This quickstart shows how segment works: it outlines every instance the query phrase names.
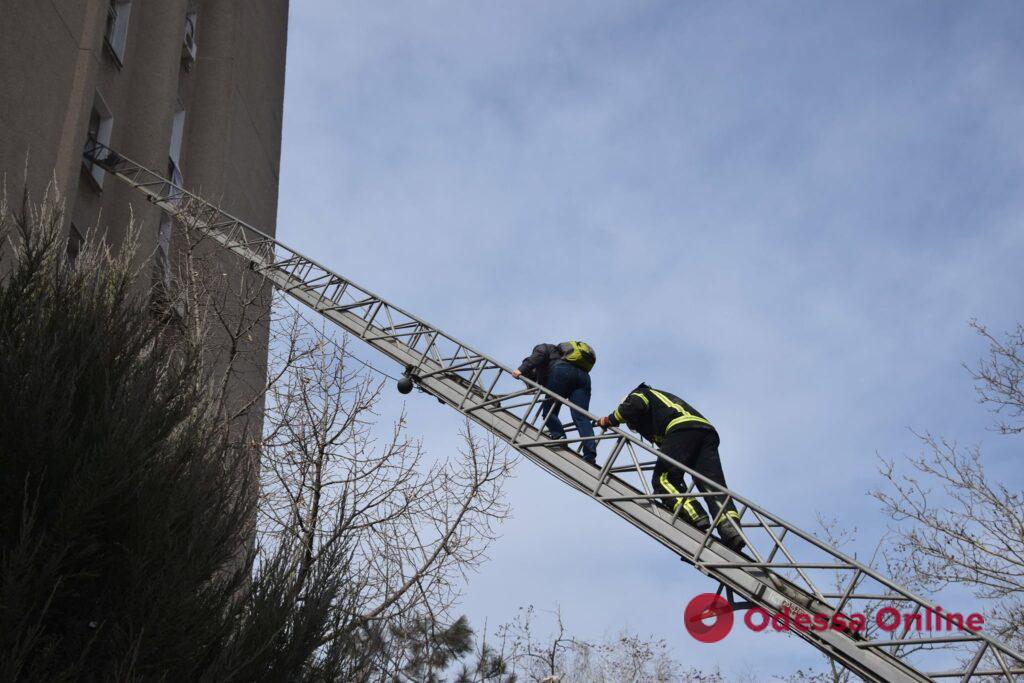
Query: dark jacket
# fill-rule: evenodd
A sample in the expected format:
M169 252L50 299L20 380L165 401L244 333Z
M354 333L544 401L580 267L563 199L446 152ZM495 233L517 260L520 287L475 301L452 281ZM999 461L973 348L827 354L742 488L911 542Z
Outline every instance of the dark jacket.
M652 388L645 384L641 384L626 397L609 418L612 425L617 426L623 423L646 439L656 444L661 444L668 432L679 429L714 429L710 422L688 403L674 394Z
M534 347L530 356L524 359L518 369L522 375L543 385L546 380L550 366L564 357L564 345L543 343Z

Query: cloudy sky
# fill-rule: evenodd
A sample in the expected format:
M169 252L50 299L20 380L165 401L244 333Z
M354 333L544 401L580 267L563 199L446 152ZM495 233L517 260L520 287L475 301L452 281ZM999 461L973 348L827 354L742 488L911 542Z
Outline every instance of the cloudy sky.
M819 512L858 528L863 548L872 548L888 524L866 492L879 484L876 454L898 458L920 451L910 428L983 444L991 472L1021 486L1020 443L995 434L961 363L979 358L985 347L966 325L973 316L1001 332L1022 318L1021 260L1024 253L1024 7L1015 2L571 2L348 2L305 0L292 3L279 224L281 238L478 348L514 365L537 342L583 337L598 349L592 408L603 413L641 379L681 394L712 419L722 434L722 458L730 485L792 521L811 528ZM735 633L717 646L699 645L681 629L682 608L693 595L716 586L628 525L523 461L507 490L514 512L481 572L466 587L463 609L477 626L510 620L520 605L561 606L569 628L580 637L599 638L625 627L666 640L681 662L731 671L782 671L819 663L817 653L790 637ZM421 395L408 401L412 429L437 456L454 449L459 418Z

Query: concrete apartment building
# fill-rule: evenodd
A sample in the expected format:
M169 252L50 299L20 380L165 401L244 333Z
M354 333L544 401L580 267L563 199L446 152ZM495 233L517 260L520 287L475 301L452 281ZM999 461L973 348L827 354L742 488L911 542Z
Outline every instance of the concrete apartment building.
M164 282L172 275L175 234L170 220L133 190L83 161L83 151L93 138L145 166L160 171L246 221L274 235L277 207L288 7L288 0L0 0L0 174L5 176L9 201L16 203L25 184L37 201L52 177L66 199L66 227L69 253L74 255L85 231L96 226L116 246L132 216L141 235L137 258L152 275L152 282ZM261 328L248 352L254 368L247 379L259 385L266 363L266 330Z
M0 172L6 173L9 197L20 193L27 158L29 187L37 197L52 175L67 198L69 241L94 224L107 230L115 243L132 209L142 231L142 250L170 251L159 210L134 196L134 192L82 162L82 152L91 136L148 167L168 173L245 220L272 232L275 226L279 169L288 0L0 0Z

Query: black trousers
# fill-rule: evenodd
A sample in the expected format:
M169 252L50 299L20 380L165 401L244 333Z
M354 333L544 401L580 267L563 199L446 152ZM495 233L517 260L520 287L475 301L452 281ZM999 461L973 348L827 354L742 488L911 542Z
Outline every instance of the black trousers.
M660 449L666 455L724 487L726 483L718 451L720 440L716 431L712 429L690 428L677 428L666 435ZM682 469L659 459L656 464L652 478L653 491L662 494L679 494L687 489ZM662 499L672 511L682 507L681 516L695 522L707 516L698 498L684 497L675 499ZM714 518L720 512L723 497L707 497L706 502ZM725 512L719 523L725 520L725 516L738 516L731 500L725 507ZM703 492L714 491L705 483L697 480L696 487Z

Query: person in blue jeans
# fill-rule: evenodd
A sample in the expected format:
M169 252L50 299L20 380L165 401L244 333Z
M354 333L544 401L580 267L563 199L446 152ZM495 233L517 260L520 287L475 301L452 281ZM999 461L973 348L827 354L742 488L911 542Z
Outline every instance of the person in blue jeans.
M537 382L553 393L563 397L579 407L589 410L591 394L591 380L589 372L597 360L593 348L583 342L571 341L558 344L541 344L534 347L533 351L513 373L515 377L525 376ZM542 402L542 411L547 417L545 425L551 438L558 440L567 438L559 416L561 403L550 399ZM580 439L587 439L594 436L593 424L587 416L573 409L571 415ZM583 440L581 444L581 458L588 463L596 466L597 445L594 440Z

